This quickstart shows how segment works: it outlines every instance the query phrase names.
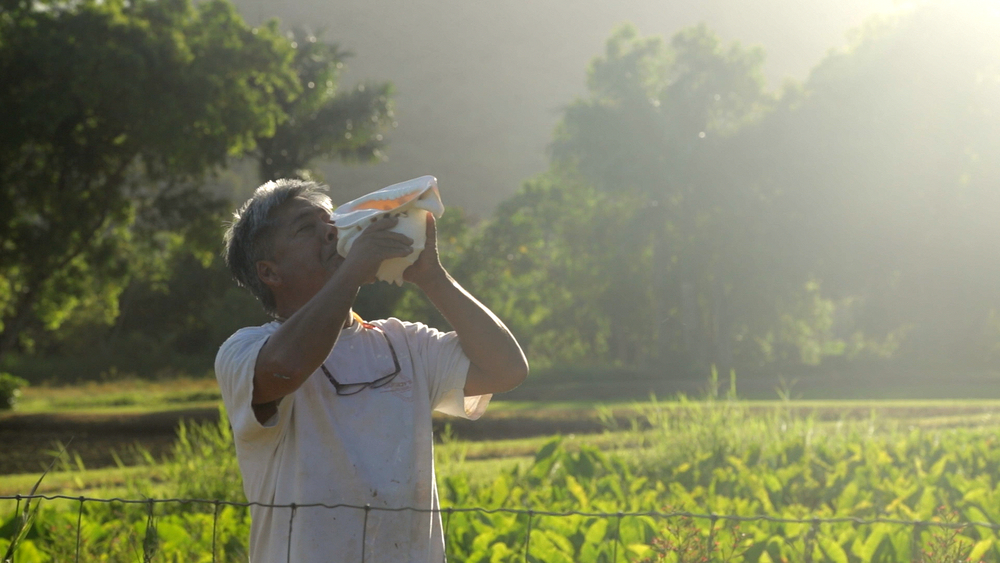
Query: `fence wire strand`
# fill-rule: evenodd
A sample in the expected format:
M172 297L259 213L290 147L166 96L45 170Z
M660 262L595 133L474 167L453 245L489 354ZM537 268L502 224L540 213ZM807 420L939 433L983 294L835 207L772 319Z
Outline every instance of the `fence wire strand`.
M616 524L615 535L613 539L613 563L617 563L617 559L618 545L620 541L620 528L622 516L621 512L616 513Z
M292 503L289 505L291 511L289 521L288 537L287 541L286 550L286 561L292 561L291 556L292 541L293 529L293 524L297 506L296 503ZM363 555L362 557L362 563L363 563Z
M362 535L361 550L362 550L361 557L361 563L365 563L366 548L367 534L368 520L369 514L371 510L371 506L367 504L364 507L364 515Z
M452 513L452 509L450 507L443 509L446 513L445 520L443 528L443 537L447 538L448 536L451 517ZM443 555L442 563L447 563L447 557Z
M530 547L530 543L534 514L534 510L528 510L527 513L528 517L527 524L527 530L525 544L524 555L524 559L525 563L529 562L528 561L528 554Z
M961 530L971 527L980 527L1000 532L1000 524L989 522L964 522L909 520L894 518L866 518L847 516L827 518L794 518L765 515L746 516L714 513L705 514L686 511L663 511L601 512L573 510L563 511L550 511L533 509L469 507L426 508L408 507L374 507L369 504L364 505L315 503L301 504L297 503L281 504L230 501L217 499L152 498L134 499L41 494L0 495L0 501L16 501L15 518L21 519L21 524L26 525L32 501L36 501L36 511L41 501L67 500L79 503L76 528L75 562L79 563L82 543L82 520L85 503L145 505L151 515L156 504L204 505L213 507L212 551L211 560L217 562L217 542L220 511L224 507L290 509L287 550L287 557L290 562L295 516L299 508L352 509L363 511L361 562L365 563L368 523L370 511L393 512L409 511L433 514L439 519L444 512L443 534L446 538L450 528L452 516L456 513L494 514L503 513L527 517L523 561L528 563L532 532L536 517L570 517L575 516L616 520L612 541L612 563L617 563L619 543L621 543L621 523L624 518L647 517L658 519L684 518L709 520L708 550L712 552L716 525L720 520L724 522L766 522L782 524L807 524L817 533L821 524L849 523L859 526L887 524L912 528L913 542L918 544L921 531L931 528Z
M212 543L212 563L217 563L217 536L218 522L220 507L221 506L219 500L215 500L215 504L213 518Z
M85 498L81 496L79 498L79 503L76 533L75 558L75 563L79 563L81 544L81 538L82 520Z

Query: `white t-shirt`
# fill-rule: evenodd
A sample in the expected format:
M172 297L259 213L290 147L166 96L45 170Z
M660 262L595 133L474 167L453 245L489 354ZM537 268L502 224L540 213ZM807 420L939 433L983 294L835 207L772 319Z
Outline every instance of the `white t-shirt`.
M251 507L250 559L254 563L356 563L362 560L362 536L366 563L437 563L445 561L440 513L425 512L439 508L433 461L431 410L476 419L484 412L492 396L464 397L463 389L469 365L454 332L444 333L422 324L391 319L374 322L392 342L402 371L385 387L368 388L353 396L340 396L321 369L311 375L300 388L280 401L277 414L261 425L251 409L254 366L261 347L280 324L275 322L239 330L221 346L214 364L223 399L234 432L237 455L248 501L267 504L338 504L404 509L397 511L370 510L367 514L356 508L296 507L294 514L290 508ZM340 384L369 382L394 371L390 350L382 333L355 322L343 332L324 365Z

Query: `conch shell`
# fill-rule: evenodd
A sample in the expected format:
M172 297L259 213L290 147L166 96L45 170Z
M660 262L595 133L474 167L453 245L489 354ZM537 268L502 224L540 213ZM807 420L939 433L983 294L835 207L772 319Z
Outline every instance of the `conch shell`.
M400 219L392 230L406 235L413 240L413 252L406 257L384 260L376 275L377 279L401 285L403 271L416 261L426 242L426 220L428 212L439 218L444 212L435 176L424 176L386 187L341 205L333 211L331 218L338 231L338 254L346 257L356 239L374 218L387 213Z

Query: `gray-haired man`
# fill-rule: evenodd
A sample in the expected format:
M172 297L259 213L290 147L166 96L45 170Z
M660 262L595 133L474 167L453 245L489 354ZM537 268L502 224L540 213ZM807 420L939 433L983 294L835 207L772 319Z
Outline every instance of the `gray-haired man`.
M421 324L391 319L366 323L350 311L360 286L372 281L383 260L410 254L412 240L390 230L397 220L385 217L372 222L354 243L346 259L337 253L337 231L330 220L331 202L318 184L293 180L263 184L237 214L226 236L226 260L239 285L249 288L276 320L263 326L243 328L222 344L216 359L216 372L235 437L247 500L265 504L313 504L366 506L404 510L393 511L316 507L289 508L251 507L250 561L339 562L382 562L443 562L443 539L433 467L431 410L477 419L484 412L492 394L512 389L525 379L529 367L519 346L504 324L453 280L439 262L433 217L428 221L426 246L415 263L404 272L404 279L420 288L456 330L446 334Z

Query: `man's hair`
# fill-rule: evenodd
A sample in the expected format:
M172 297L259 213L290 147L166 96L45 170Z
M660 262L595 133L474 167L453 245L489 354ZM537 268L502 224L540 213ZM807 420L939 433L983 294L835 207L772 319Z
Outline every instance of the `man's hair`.
M287 201L294 198L304 199L319 207L332 211L332 201L325 192L327 188L314 182L294 179L281 179L268 182L257 188L249 200L235 212L233 221L229 224L224 236L224 257L232 275L239 286L246 288L260 301L265 311L272 316L277 316L276 304L269 287L258 277L256 265L257 261L270 259L273 252L273 228L275 224L274 211Z

